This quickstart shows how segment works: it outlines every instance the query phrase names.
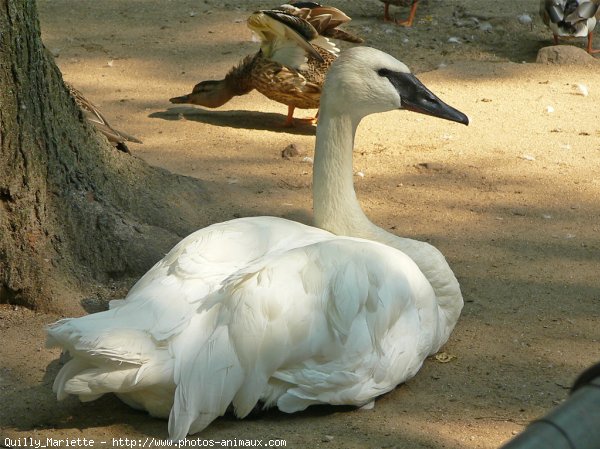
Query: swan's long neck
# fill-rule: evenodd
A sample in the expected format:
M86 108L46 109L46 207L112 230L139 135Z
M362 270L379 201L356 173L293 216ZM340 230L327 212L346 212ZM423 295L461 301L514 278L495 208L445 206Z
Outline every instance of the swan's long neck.
M449 326L448 333L451 331L459 316L463 302L459 284L441 252L428 243L396 236L373 224L365 215L356 196L353 183L353 168L352 161L355 133L360 120L355 118L350 114L329 114L327 110L322 109L320 113L316 142L313 172L313 205L315 226L329 231L335 234L362 238L382 243L400 250L409 256L418 266L427 278L435 291L440 307L444 312Z
M355 193L353 179L353 153L355 133L360 120L355 118L350 114L329 114L327 110L322 109L320 115L316 141L314 166L313 171L313 205L315 226L329 231L335 234L371 239L397 248L404 239L387 232L375 225L367 218L362 209Z
M353 182L353 170L352 151L357 123L355 124L351 116L345 115L330 116L321 113L317 130L313 179L313 203L315 226L340 235L350 235L355 236L363 230L373 225L364 214L355 194Z

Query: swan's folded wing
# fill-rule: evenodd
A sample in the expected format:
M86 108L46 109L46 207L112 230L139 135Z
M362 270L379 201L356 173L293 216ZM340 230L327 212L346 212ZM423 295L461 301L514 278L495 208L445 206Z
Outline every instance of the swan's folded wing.
M272 252L279 252L326 238L332 234L325 231L295 222L274 217L249 217L216 224L199 230L185 238L139 280L129 292L126 301L144 301L149 297L161 296L168 304L168 296L172 292L192 303L202 300L206 295L221 287L222 281L240 269Z
M412 261L397 250L371 242L355 239L336 237L266 258L240 271L225 281L223 287L204 302L203 308L220 307L218 325L225 325L245 378L233 401L237 415L244 416L261 400L267 403L276 402L281 392L274 394L269 384L272 378L288 383L294 393L280 404L286 411L299 410L313 403L341 403L352 404L372 398L373 391L391 388L404 379L396 377L409 372L414 374L428 353L437 322L427 317L438 312L433 291L424 277ZM396 362L388 357L403 354L400 362L408 365L390 374L388 367ZM398 335L393 326L401 322L403 340L389 343L388 335ZM424 310L423 315L433 330L422 330L419 308ZM380 383L357 396L357 392L373 382ZM345 384L344 392L336 391L334 385ZM216 354L232 348L213 349Z

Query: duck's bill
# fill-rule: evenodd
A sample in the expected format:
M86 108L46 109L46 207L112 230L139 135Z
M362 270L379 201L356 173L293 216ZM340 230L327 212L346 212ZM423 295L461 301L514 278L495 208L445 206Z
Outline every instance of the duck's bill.
M399 91L401 98L402 109L408 110L468 125L469 121L468 117L463 113L442 101L428 89L413 75L409 73L398 73L395 75L404 78L395 85Z
M183 96L170 98L169 100L171 103L178 104L189 103L190 101L190 97L189 95L185 95Z

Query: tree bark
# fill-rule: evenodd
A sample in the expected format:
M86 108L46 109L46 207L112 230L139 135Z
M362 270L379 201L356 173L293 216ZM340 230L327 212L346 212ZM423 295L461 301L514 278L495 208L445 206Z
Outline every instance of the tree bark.
M112 280L140 275L162 256L175 242L193 230L211 222L211 217L203 213L201 204L207 200L207 194L197 180L179 176L149 166L140 160L116 150L87 123L63 84L61 74L41 42L39 23L34 0L0 0L0 301L48 310L73 311L81 299Z

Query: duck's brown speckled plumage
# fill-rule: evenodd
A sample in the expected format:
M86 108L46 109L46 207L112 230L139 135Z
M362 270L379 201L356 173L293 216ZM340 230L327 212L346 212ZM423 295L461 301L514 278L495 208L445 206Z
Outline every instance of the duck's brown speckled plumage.
M282 65L265 57L262 52L258 52L252 60L249 75L244 81L251 84L258 91L270 99L289 106L304 109L318 109L322 86L328 69L336 57L327 51L315 46L314 47L324 60L319 62L316 58L309 57L305 68L296 70Z
M361 42L360 38L338 29L339 24L347 23L351 19L338 9L313 4L302 8L286 5L279 9L260 11L252 14L248 20L248 26L261 39L261 50L254 54L246 57L229 71L223 80L213 81L204 81L196 85L191 94L170 99L174 103L190 103L212 108L221 106L235 96L244 95L255 89L270 99L289 106L286 124L292 125L294 108L309 109L317 109L319 105L321 90L327 71L340 51L323 36L337 37L352 42Z
M255 89L254 79L257 68L257 64L260 52L244 57L240 63L232 68L226 75L224 80L228 88L233 94L235 96L241 96L246 94Z

